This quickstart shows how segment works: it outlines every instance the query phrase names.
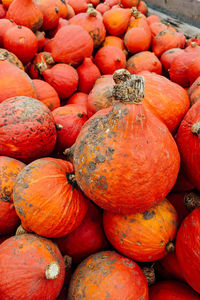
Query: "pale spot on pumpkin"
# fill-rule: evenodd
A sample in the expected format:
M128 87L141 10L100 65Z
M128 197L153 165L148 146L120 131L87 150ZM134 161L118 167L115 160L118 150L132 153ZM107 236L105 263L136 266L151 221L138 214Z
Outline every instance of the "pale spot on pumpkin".
M19 149L19 148L12 144L6 144L7 147L10 148L11 151L18 151Z
M24 40L24 37L20 37L19 40L21 42L25 41Z

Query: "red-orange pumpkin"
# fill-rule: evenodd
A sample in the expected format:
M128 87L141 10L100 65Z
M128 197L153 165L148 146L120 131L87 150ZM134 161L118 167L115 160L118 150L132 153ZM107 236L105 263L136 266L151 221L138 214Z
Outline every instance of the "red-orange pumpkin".
M57 33L59 29L63 27L68 25L68 20L64 19L60 17L59 20L58 25L53 29L48 32L48 33L50 37L54 37L56 33Z
M93 204L89 201L89 207L86 215L80 226L67 235L63 237L54 240L58 246L63 255L69 254L72 259L74 263L79 263L90 255L107 248L108 244L103 230L102 219L102 214L100 210Z
M158 22L154 22L149 25L150 30L151 30L152 35L153 39L156 35L165 30L167 30L167 26L160 21Z
M156 73L161 75L162 71L162 67L161 63L154 53L149 51L142 51L130 57L127 61L126 69L131 73L136 74L137 74L142 71L148 71Z
M5 8L8 9L9 5L11 4L13 0L2 0L2 3Z
M93 40L87 31L82 28L81 26L75 25L69 25L61 28L57 33L53 39L51 43L51 52L53 57L56 62L69 63L73 65L77 65L82 62L85 57L89 57L92 55L93 49Z
M1 122L0 133L0 155L5 155L27 162L50 154L54 149L56 141L56 133L55 122L49 109L41 102L33 98L21 96L22 97L14 97L6 100L0 104L0 118Z
M118 213L131 213L142 212L161 201L168 194L175 182L179 171L180 161L178 150L176 144L167 128L160 120L147 110L145 110L141 102L144 95L144 91L142 86L140 92L137 88L137 100L133 97L134 84L143 85L142 77L136 78L127 71L120 70L115 72L114 77L117 83L114 87L113 93L117 102L114 106L107 109L101 110L88 120L82 128L75 143L74 156L74 163L77 182L86 195L102 208ZM125 83L118 83L125 78L130 78Z
M188 68L188 76L190 83L191 86L195 80L200 76L200 55L196 57L191 61L191 62Z
M148 12L148 8L146 2L141 0L141 2L140 0L137 7L138 11L139 11L143 14L146 15Z
M5 18L6 17L6 13L7 11L3 5L4 4L0 4L0 19Z
M185 203L187 200L187 199L191 198L193 193L187 192L181 192L177 193L169 193L171 194L167 195L167 198L172 204L175 208L178 215L178 224L180 225L184 219L189 213L189 210L187 210Z
M24 26L18 25L8 29L4 35L3 42L4 47L8 50L12 52L25 64L29 62L33 58L36 53L38 49L38 42L36 37L34 33L28 28Z
M173 61L178 55L183 53L184 50L179 48L174 48L169 50L168 50L163 53L160 58L160 63L161 61L162 65L167 72L170 70L171 65Z
M78 105L83 107L83 108L87 115L87 109L88 95L84 93L80 92L77 92L75 93L68 99L67 104L78 104Z
M33 31L37 31L42 26L43 22L43 14L39 7L39 5L33 0L14 0L9 6L6 16L7 18L12 20L18 25L20 25L25 26L29 28Z
M50 84L56 91L61 99L62 99L66 98L70 96L74 93L78 86L78 74L75 68L67 64L57 64L50 69L45 70L42 74L46 82Z
M174 245L172 242L174 239L177 227L177 215L175 210L169 201L165 199L155 206L141 213L124 215L116 214L106 211L104 213L103 221L105 234L110 242L116 250L124 255L137 261L148 262L160 259L167 255L167 253L174 250Z
M82 13L82 12L86 12L87 10L89 1L87 0L68 0L68 4L72 7L76 15L77 14Z
M48 52L44 51L44 52L37 53L31 63L29 67L28 68L28 72L31 78L36 79L42 78L42 76L41 76L43 71L52 67L55 63L55 62L52 57L50 52Z
M0 235L5 235L14 232L18 226L20 222L20 220L15 211L15 209L13 203L13 187L16 180L16 178L19 173L25 166L23 163L15 159L8 157L4 156L0 156L0 172L1 176L0 187Z
M171 279L173 278L181 281L185 281L181 271L180 265L177 259L176 253L174 252L170 253L168 253L163 259L159 261L159 267L160 265L159 271L159 275L163 276L161 277L167 279Z
M125 48L123 41L124 40L120 38L120 37L108 35L108 37L107 35L103 43L103 46L113 46L118 47L122 50L126 49Z
M59 17L60 17L58 5L57 0L37 0L38 5L43 15L43 19L42 30L49 30L54 28L58 25Z
M139 266L133 261L120 255L113 251L106 251L104 252L100 252L90 256L79 265L72 276L67 299L69 300L81 298L84 300L92 299L99 300L105 299L109 296L110 300L137 300L139 299L148 300L148 288L146 279Z
M23 235L15 236L8 239L0 246L0 267L1 271L0 294L1 299L16 299L20 300L24 299L35 300L47 299L52 300L56 299L62 287L64 281L65 271L64 259L56 245L51 241L32 234L25 234Z
M111 8L110 7L108 3L106 2L102 3L101 3L97 5L96 10L102 14L102 15L107 11Z
M139 0L121 0L121 5L126 8L130 8L134 7L138 5Z
M18 58L16 55L11 52L8 51L8 50L1 48L0 49L0 61L4 60L2 61L6 60L18 67L24 71L24 67L22 63Z
M66 18L68 20L75 15L75 12L73 8L71 7L73 6L71 6L67 3L68 12Z
M35 35L37 39L38 45L38 52L42 51L44 47L45 41L45 32L43 31L37 31L36 30Z
M67 1L63 0L55 0L55 4L58 8L59 12L57 13L59 13L59 17L64 19L66 18L68 14L68 10Z
M199 35L195 35L195 36L187 40L186 46L191 46L191 44L195 42L196 44L200 46L200 36Z
M78 188L74 180L73 165L69 162L58 159L40 159L31 163L20 172L15 184L13 194L13 199L16 211L25 227L40 235L48 237L59 237L67 234L79 226L85 215L87 210L87 200L83 194Z
M4 19L0 19L0 47L4 46L3 45L3 38L5 34L6 31L11 28L17 25L12 21L7 19L2 18Z
M199 76L187 91L189 96L191 105L192 105L197 102L200 98L200 76Z
M177 48L180 46L180 42L179 38L176 33L168 29L163 31L162 31L155 36L152 41L152 49L156 56L160 57L164 52L168 50L173 48Z
M160 18L156 15L153 14L153 15L148 16L146 19L146 20L148 24L149 25L153 23L161 22Z

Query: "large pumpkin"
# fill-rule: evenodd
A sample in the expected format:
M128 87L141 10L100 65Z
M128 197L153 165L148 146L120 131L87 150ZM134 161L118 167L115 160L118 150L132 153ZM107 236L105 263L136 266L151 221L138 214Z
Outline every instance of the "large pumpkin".
M33 98L20 96L22 97L14 97L6 100L0 104L0 119L1 123L0 132L0 155L6 155L27 162L31 161L35 159L49 155L54 149L56 142L56 131L54 118L49 109L41 102Z
M104 229L107 237L111 244L122 254L137 261L141 261L145 262L150 261L154 261L163 258L169 252L174 250L174 246L172 242L175 236L177 225L177 215L175 210L168 200L163 200L163 201L143 213L132 214L124 215L116 214L105 211L103 220L104 222Z
M47 158L49 159L40 159L33 162L23 169L23 170L18 177L15 184L13 198L16 211L25 227L40 235L48 237L58 237L63 236L70 232L80 225L86 213L87 207L87 200L77 186L74 180L73 167L71 163L57 159Z
M0 267L1 271L0 290L0 298L3 300L13 299L24 300L22 299L37 300L46 299L51 300L55 300L61 289L64 281L65 269L64 260L58 248L52 241L30 234L23 234L25 235L14 236L8 239L0 245Z
M140 300L138 299L148 300L148 289L147 282L139 266L133 261L120 255L113 251L107 251L105 252L100 252L90 256L86 259L78 266L73 275L70 283L68 295L68 300L78 299L87 300L93 299L98 300L106 299L107 298L111 300Z
M88 197L101 207L107 210L118 213L131 213L142 212L159 202L167 195L175 183L179 168L180 160L178 150L176 144L167 128L160 120L147 110L144 109L141 101L144 95L144 81L141 76L131 77L129 73L122 70L114 73L116 84L113 91L117 104L107 109L101 110L86 122L82 128L75 143L74 160L75 171L77 183Z
M0 156L0 173L1 177L0 184L0 235L5 235L14 232L18 226L20 222L20 220L15 211L15 209L13 203L13 187L16 180L16 178L19 173L25 166L23 163L15 159L8 157L4 156Z

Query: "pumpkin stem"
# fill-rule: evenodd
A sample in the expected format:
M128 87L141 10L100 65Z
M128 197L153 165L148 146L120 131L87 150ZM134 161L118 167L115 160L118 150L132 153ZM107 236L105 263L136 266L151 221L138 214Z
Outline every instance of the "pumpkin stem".
M35 65L40 74L42 74L47 68L48 70L47 64L44 62L39 62L41 63L36 63Z
M170 253L175 251L175 246L173 242L171 241L170 241L166 244L166 248L167 252L171 252Z
M141 104L144 97L144 83L145 85L144 77L137 75L133 74L131 75L128 71L124 69L121 69L114 72L113 78L116 84L113 86L113 90L112 93L115 100L118 100L123 103L128 103Z
M154 268L153 265L154 267L154 263L152 266L146 266L142 268L142 271L146 278L148 285L149 286L153 285L156 281L156 277Z
M131 10L133 16L137 19L141 17L142 16L141 12L137 10L137 7L132 7Z
M60 268L59 264L55 261L54 261L50 263L49 263L46 268L45 273L46 280L47 279L53 279L57 278L60 272Z
M191 47L193 48L197 46L197 43L195 42L191 42Z
M52 63L52 65L56 63L55 62L53 58L50 54L45 53L44 55L46 62L46 63L51 65Z
M73 159L74 153L75 144L69 148L65 149L66 150L62 153L65 155L66 155L67 160L73 163Z
M18 235L30 233L28 231L24 229L22 225L20 225L17 229L15 235Z
M58 131L64 128L63 127L61 124L55 124L56 130L58 130Z
M197 136L199 136L200 132L200 122L197 122L193 124L191 128L192 133Z
M72 262L72 258L70 256L66 255L62 258L64 258L65 266L65 270L67 271L71 268Z
M193 211L195 208L200 207L200 195L196 194L198 193L193 192L186 194L184 197L184 203L188 211Z
M92 4L88 4L88 6L87 13L89 17L96 17L97 16L97 12L94 8Z

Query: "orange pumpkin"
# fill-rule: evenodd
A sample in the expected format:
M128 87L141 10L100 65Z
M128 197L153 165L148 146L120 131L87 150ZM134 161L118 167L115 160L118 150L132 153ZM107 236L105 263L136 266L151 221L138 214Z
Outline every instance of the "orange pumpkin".
M31 78L36 79L42 78L42 76L41 76L44 70L51 68L55 63L55 62L52 57L50 52L48 52L44 51L44 52L37 53L31 63L28 68L28 72Z
M166 51L161 55L160 60L163 66L166 71L169 71L173 60L180 54L183 53L184 50L179 48L173 48L171 49Z
M3 45L3 38L5 34L6 31L11 28L17 25L12 21L7 19L2 18L4 19L0 19L0 47L4 46Z
M154 53L149 51L141 51L141 52L134 55L130 57L127 61L126 69L131 73L136 74L137 74L142 71L146 71L153 72L159 74L163 73L162 72L162 67L161 63Z
M110 7L108 3L106 2L102 3L101 3L97 5L96 10L102 14L103 15L106 11L110 10Z
M163 31L162 31L155 36L152 41L152 49L156 56L160 57L164 52L168 50L173 48L177 48L180 46L180 42L179 38L176 33L168 29Z
M6 60L18 67L22 70L24 71L24 67L22 63L15 54L12 53L5 49L1 49L0 47L0 61L2 61Z
M59 17L65 19L67 17L68 13L68 8L67 4L65 0L55 0L55 5L57 5L59 12Z
M81 106L83 107L86 114L87 114L87 105L88 95L84 93L80 92L77 92L75 93L68 99L67 104L78 104L76 105Z
M4 156L0 156L0 172L1 176L0 189L0 235L5 235L14 232L18 226L20 222L20 220L15 211L15 209L13 203L13 189L15 181L17 176L20 172L25 166L25 164L15 159L8 157Z
M126 49L125 48L123 41L124 40L119 37L115 36L108 35L110 36L106 36L106 37L103 43L103 46L112 46L120 48L122 50Z
M60 17L58 5L58 0L37 0L38 5L43 15L43 19L42 30L49 30L54 28L58 25L59 17Z
M158 22L154 22L149 25L150 31L151 29L152 37L154 37L161 32L165 30L167 30L167 26L160 21Z
M12 20L18 25L20 25L25 26L29 28L33 31L37 31L42 26L43 22L43 14L39 7L39 5L33 0L14 0L9 6L6 16L7 19L11 19Z
M72 7L76 15L77 14L82 13L82 12L86 12L87 10L89 1L87 0L68 0L68 4Z
M11 4L13 0L2 0L2 3L5 8L8 9L9 5Z
M139 0L121 0L121 5L126 8L130 8L134 7L138 5Z
M57 33L59 29L67 25L68 25L68 20L64 19L60 17L59 20L58 25L53 29L48 32L48 33L50 37L54 37L56 33Z
M103 219L105 233L108 239L115 249L124 255L137 261L149 262L160 259L167 255L168 251L174 251L174 246L173 242L177 228L177 215L175 210L169 201L165 199L155 206L141 213L125 215L116 214L105 211Z
M69 288L67 300L82 298L84 300L90 299L101 300L109 297L112 300L137 300L139 299L148 300L148 287L146 279L139 266L133 261L118 254L114 251L107 251L103 252L99 252L86 258L76 269L72 277Z
M190 99L191 106L195 103L200 99L200 76L199 76L187 91Z
M14 188L13 199L16 211L24 225L37 234L48 237L58 237L63 236L72 231L79 226L85 215L87 210L87 200L78 188L74 179L73 167L71 163L57 159L40 159L33 162L23 169L16 181Z
M149 25L155 22L155 23L160 22L161 22L160 18L156 15L151 15L147 17L146 20L148 24Z
M148 12L148 8L146 2L141 0L141 2L140 0L137 7L138 11L139 11L143 14L146 15Z
M191 61L191 62L188 68L188 76L190 83L191 86L195 80L200 76L200 55L196 57Z
M178 173L180 165L180 160L178 150L174 140L167 128L162 122L149 111L144 109L141 101L144 95L143 78L131 75L127 70L119 70L114 73L114 77L117 83L114 87L113 94L116 101L115 105L107 109L101 110L97 113L85 123L80 132L76 141L74 149L74 163L77 183L86 195L98 205L104 209L114 212L123 214L140 212L144 211L162 200L169 192L175 183ZM137 84L141 86L140 92L136 89L139 94L135 100L133 94L134 88ZM129 79L125 82L124 77Z
M68 12L66 18L68 20L75 15L75 12L73 8L72 9L72 5L71 7L67 2L67 6Z
M4 4L0 4L0 19L5 18L6 17L6 13L7 11L3 5Z

